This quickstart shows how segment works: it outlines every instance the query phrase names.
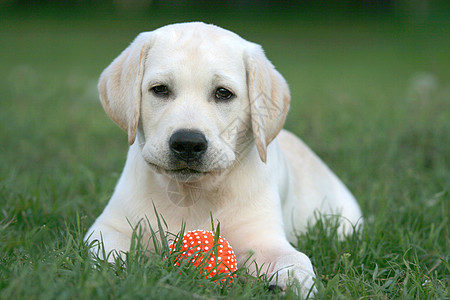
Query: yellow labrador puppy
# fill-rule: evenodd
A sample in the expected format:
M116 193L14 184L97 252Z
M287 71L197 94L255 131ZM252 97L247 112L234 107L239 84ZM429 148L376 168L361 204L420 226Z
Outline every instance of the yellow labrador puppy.
M221 235L229 241L235 251L240 266L252 255L248 268L251 273L260 265L268 275L277 273L273 283L283 288L292 283L299 285L304 296L313 288L314 272L309 258L289 244L296 241L296 233L303 231L314 218L315 212L341 215L340 232L350 232L361 219L361 211L353 196L336 176L300 139L282 129L290 103L290 95L287 83L266 57L261 47L219 27L198 22L169 25L151 32L141 33L102 73L98 86L103 107L109 116L127 133L130 146L126 163L113 195L108 204L85 236L88 241L102 240L106 251L125 252L129 250L133 228L140 224L148 236L148 224L157 227L153 204L166 221L170 232L177 232L185 221L186 230L210 229L210 214L221 223Z

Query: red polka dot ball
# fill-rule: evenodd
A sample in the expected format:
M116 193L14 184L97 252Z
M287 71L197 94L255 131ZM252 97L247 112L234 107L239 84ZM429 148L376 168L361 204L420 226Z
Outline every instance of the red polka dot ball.
M222 279L223 283L231 274L237 270L237 266L236 257L229 243L223 238L219 236L217 241L217 245L215 245L215 237L213 232L204 230L196 230L185 233L182 239L182 249L177 249L178 238L169 245L170 253L174 251L181 251L181 254L176 257L176 265L180 264L181 260L186 260L198 268L201 274L206 274L205 279L212 278L218 274L223 274L227 275Z

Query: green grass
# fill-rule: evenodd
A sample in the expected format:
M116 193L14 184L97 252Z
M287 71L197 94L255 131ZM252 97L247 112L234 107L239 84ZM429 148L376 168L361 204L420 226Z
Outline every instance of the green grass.
M450 58L449 24L441 21L413 22L389 20L351 21L305 20L294 17L265 19L216 14L200 16L200 19L226 27L264 46L269 57L289 82L293 101L286 127L302 137L332 168L347 184L359 200L366 220L362 234L340 241L335 237L333 224L321 222L300 237L296 247L311 257L318 277L318 299L443 299L449 296L449 239L448 232L450 167L450 71L448 63ZM182 273L160 252L145 256L139 247L129 254L127 267L113 266L92 261L82 240L84 233L106 205L123 166L127 148L125 135L105 115L97 98L95 82L103 68L140 32L176 21L199 19L195 16L172 15L132 19L85 16L56 17L15 14L0 19L0 299L103 298L152 298L171 299L188 298L270 299L282 296L269 290L267 279L246 276L244 269L238 272L240 279L223 286L201 279L190 269ZM286 298L295 296L289 290Z

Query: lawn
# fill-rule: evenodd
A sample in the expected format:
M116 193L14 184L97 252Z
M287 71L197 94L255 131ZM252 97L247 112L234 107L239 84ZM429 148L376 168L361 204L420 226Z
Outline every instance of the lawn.
M365 217L365 227L362 233L341 241L335 237L333 224L321 222L299 237L296 247L311 257L318 277L318 299L443 299L449 296L449 238L448 233L450 169L450 23L444 19L342 18L305 18L291 14L287 17L275 14L267 19L265 14L248 16L228 13L203 14L161 13L156 16L114 17L79 12L68 15L27 13L0 14L0 299L27 299L150 298L175 299L186 298L270 299L283 296L268 289L268 283L264 276L249 277L242 268L238 273L240 279L223 286L200 278L195 271L188 268L182 273L168 261L163 251L145 256L139 246L129 254L127 268L92 261L82 240L85 232L106 205L123 166L127 149L127 136L103 113L96 90L96 81L101 71L139 33L168 23L198 19L225 27L264 47L267 55L289 82L293 100L286 127L304 139L343 180L357 197ZM288 291L284 297L294 297L293 291Z

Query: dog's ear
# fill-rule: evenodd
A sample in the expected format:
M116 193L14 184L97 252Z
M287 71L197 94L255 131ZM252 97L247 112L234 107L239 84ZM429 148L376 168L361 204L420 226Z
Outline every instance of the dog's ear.
M267 151L267 147L274 138L278 135L284 124L290 104L290 94L288 86L285 80L266 57L261 47L255 44L250 44L244 55L245 64L247 75L247 82L250 106L252 129L257 149L262 162L266 162Z
M128 133L128 142L130 145L134 143L140 114L141 93L142 80L144 73L145 62L148 51L152 43L152 32L145 32L138 35L136 39L103 71L99 79L98 88L102 105L109 117L123 129Z

